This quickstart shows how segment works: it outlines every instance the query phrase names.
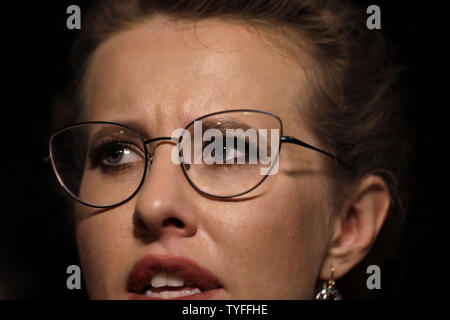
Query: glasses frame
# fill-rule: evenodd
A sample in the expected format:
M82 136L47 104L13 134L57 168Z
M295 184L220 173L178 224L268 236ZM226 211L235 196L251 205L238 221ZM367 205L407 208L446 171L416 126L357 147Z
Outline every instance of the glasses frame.
M54 132L49 139L49 155L47 159L51 162L53 170L60 184L70 197L74 200L84 205L95 208L104 209L117 207L131 200L140 190L145 181L149 165L152 162L153 156L147 148L147 144L158 141L166 140L179 142L180 138L166 137L159 137L145 140L138 131L126 125L114 122L102 121L85 121L66 126ZM69 190L59 174L55 163L52 148L54 138L60 133L82 125L88 124L106 124L119 126L130 131L138 137L144 148L145 159L144 170L141 180L136 190L128 198L113 205L103 206L93 205L80 200L73 192ZM269 170L270 172L278 159L281 151L281 147L283 143L291 143L319 152L332 158L342 165L345 162L332 154L291 136L284 136L282 120L275 114L267 111L250 109L234 109L211 113L200 117L190 122L183 130L187 130L195 121L199 121L208 117L220 114L239 112L259 113L271 116L279 122L280 126L280 139L275 162L272 165ZM229 199L241 196L252 191L262 184L266 180L269 175L265 175L255 186L243 192L230 196L219 196L203 191L190 179L183 162L180 160L180 166L185 177L193 188L200 193L214 198L223 199Z

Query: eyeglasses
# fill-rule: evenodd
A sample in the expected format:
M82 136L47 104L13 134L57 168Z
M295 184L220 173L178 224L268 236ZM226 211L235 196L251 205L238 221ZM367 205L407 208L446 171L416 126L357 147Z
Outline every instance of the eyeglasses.
M135 196L142 186L154 158L146 146L154 142L166 140L174 141L177 145L172 151L172 160L179 164L184 175L192 187L201 193L216 198L233 198L246 194L258 187L267 177L275 172L278 165L278 158L282 142L293 143L303 147L317 151L341 162L337 157L293 137L282 135L282 121L277 115L259 110L239 109L212 113L201 117L191 122L183 129L178 130L179 134L171 137L158 137L145 140L139 132L124 124L101 121L82 122L61 129L52 134L49 144L50 158L54 172L64 190L75 200L84 205L97 208L109 208L121 205Z

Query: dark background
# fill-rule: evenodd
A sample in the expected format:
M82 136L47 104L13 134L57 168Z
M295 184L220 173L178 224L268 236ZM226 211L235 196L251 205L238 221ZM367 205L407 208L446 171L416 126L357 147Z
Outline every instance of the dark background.
M81 7L82 13L89 1L61 1L49 1L17 2L1 5L3 67L2 114L2 181L3 209L0 214L0 299L87 299L84 290L67 290L66 285L66 268L72 264L79 264L70 229L66 225L66 216L58 208L59 200L52 191L54 177L50 166L41 160L48 154L47 142L51 133L50 112L54 94L63 88L69 76L67 63L69 46L78 32L66 29L66 8L73 3ZM402 79L402 86L406 89L408 105L405 111L405 116L415 135L415 152L411 168L412 206L402 227L398 230L400 243L386 250L395 250L390 259L381 265L381 277L382 289L370 291L365 287L366 276L364 263L355 271L361 279L360 286L353 288L355 292L365 291L360 297L375 299L408 298L429 298L434 293L431 284L439 279L433 274L438 265L432 250L435 245L432 224L433 216L445 214L438 204L443 180L442 153L448 145L442 142L443 138L440 122L448 105L444 104L445 82L443 68L446 64L439 54L447 32L439 25L443 18L443 2L429 1L424 6L408 1L357 1L364 11L370 3L380 5L382 14L382 30L398 49L400 61L410 66Z

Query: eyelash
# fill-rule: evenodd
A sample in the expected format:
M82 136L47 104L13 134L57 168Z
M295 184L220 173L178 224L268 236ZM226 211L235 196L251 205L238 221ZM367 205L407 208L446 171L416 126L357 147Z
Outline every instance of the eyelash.
M243 164L234 163L232 164L227 164L225 161L223 164L219 164L213 163L213 166L218 167L222 167L231 168L238 166ZM248 151L250 147L250 145L248 141L246 140L244 144L245 144L245 154L248 155ZM209 142L210 141L204 142L202 151L205 147L211 143L213 143L213 141ZM226 147L226 141L224 141L223 144L224 147ZM257 148L257 155L259 155L258 149L258 145ZM248 161L247 156L246 158L246 162ZM233 144L233 149L235 145L236 144ZM233 141L236 142L237 140ZM226 155L226 153L223 154Z
M132 143L124 143L113 137L108 137L102 139L93 146L92 150L89 154L90 167L93 169L100 168L104 173L113 174L117 174L131 168L133 164L112 165L108 165L103 162L107 156L107 152L113 150L114 148L118 149L121 148L126 149L124 148L132 149L137 154L142 153L142 151L136 151L140 149Z

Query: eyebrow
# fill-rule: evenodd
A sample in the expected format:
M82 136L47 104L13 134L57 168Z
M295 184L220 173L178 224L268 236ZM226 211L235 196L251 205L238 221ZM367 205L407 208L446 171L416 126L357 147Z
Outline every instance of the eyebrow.
M202 127L203 132L208 129L214 128L233 129L242 129L245 131L248 129L252 129L252 127L244 123L233 120L224 120L218 121L206 120L202 119ZM113 120L109 122L111 122L120 124L129 127L135 131L145 140L149 139L154 137L150 134L148 126L144 125L141 121L132 119L128 119L126 120ZM173 128L174 131L177 128ZM184 129L185 127L181 128ZM220 122L220 124L217 123Z
M241 122L236 121L232 120L224 120L218 121L206 120L208 121L199 120L202 121L202 129L205 130L213 128L218 129L218 128L229 129L242 129L245 131L249 129L255 129Z
M137 132L144 140L151 138L151 136L147 126L144 125L141 121L132 119L128 119L126 120L112 120L111 122L120 124L130 128Z

